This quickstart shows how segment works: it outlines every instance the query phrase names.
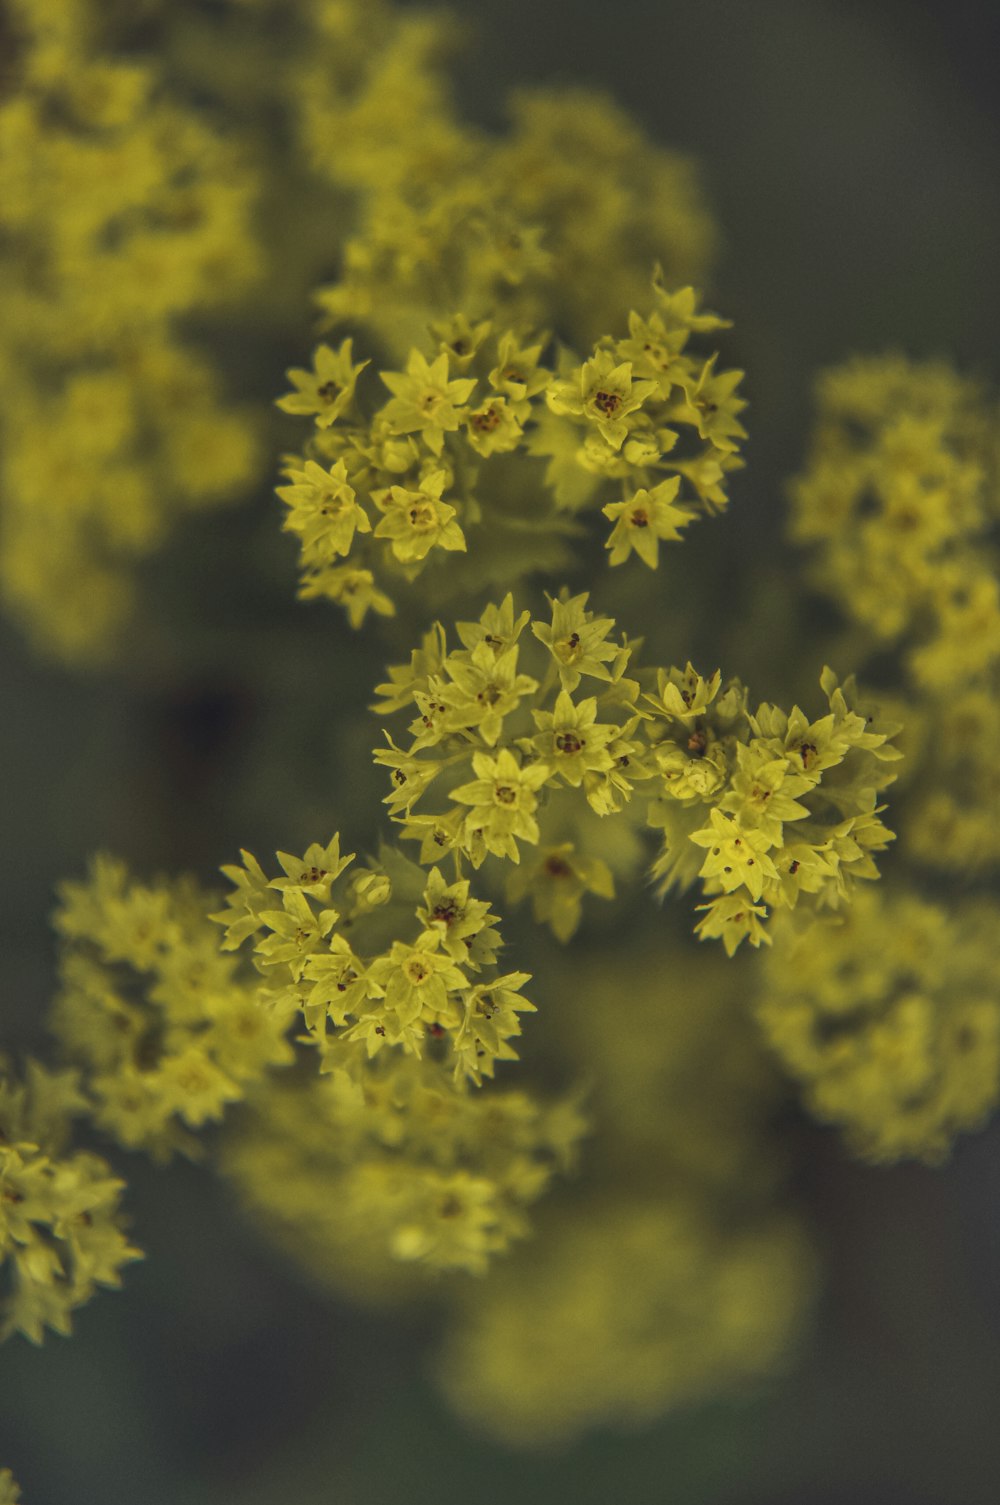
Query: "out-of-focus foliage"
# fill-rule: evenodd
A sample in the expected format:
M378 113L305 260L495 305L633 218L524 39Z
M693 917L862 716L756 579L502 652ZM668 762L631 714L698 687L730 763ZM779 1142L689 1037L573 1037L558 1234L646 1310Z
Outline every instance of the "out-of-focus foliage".
M996 901L986 885L1000 858L1000 611L996 543L1000 500L997 405L980 386L941 364L914 364L897 356L855 361L823 374L818 383L819 422L806 470L791 487L793 536L809 546L812 578L850 621L854 661L885 667L887 649L899 656L901 684L891 698L907 730L899 817L907 887L862 896L857 907L822 926L778 930L757 1007L765 1032L817 1115L842 1125L854 1150L872 1160L943 1159L958 1132L982 1125L1000 1096L1000 1012Z
M537 1238L498 1269L485 1291L469 1291L443 1349L439 1372L449 1399L476 1427L517 1445L564 1441L596 1423L635 1426L678 1404L689 1404L773 1370L788 1353L812 1293L813 1263L804 1229L782 1200L784 1166L768 1123L778 1085L763 1060L745 1009L741 966L686 947L659 945L632 958L627 973L608 956L566 965L561 980L574 1029L559 1028L557 1039L581 1070L592 1072L594 1135L588 1178L542 1211Z
M97 1286L119 1286L121 1267L140 1256L124 1234L119 1208L123 1182L115 1178L104 1158L69 1147L71 1119L86 1112L89 1106L74 1072L51 1072L31 1061L24 1081L18 1079L5 1059L0 1060L0 1339L16 1331L39 1343L46 1327L65 1335L71 1331L72 1311L91 1298ZM0 1495L7 1486L9 1499L16 1499L9 1476L0 1475Z
M249 482L262 457L248 411L227 401L215 364L182 333L181 320L233 300L261 270L251 221L255 174L237 146L187 105L164 90L154 65L132 56L113 56L102 49L99 9L76 0L9 0L0 16L7 54L0 94L0 585L6 605L47 652L80 663L105 655L131 610L133 563L157 547L180 515L224 500Z
M269 1067L289 1063L293 1052L285 1039L290 1012L260 1008L252 980L240 975L235 959L221 953L217 930L205 913L211 901L191 883L162 881L147 885L131 881L123 865L109 858L99 858L87 883L66 884L54 923L65 940L53 1024L63 1050L82 1068L96 1123L126 1148L142 1147L161 1160L180 1149L190 1154L198 1145L190 1131L221 1118L227 1104L240 1100Z
M254 1096L251 1122L229 1136L221 1164L237 1183L252 1215L321 1281L372 1304L429 1294L441 1300L454 1292L454 1283L428 1285L427 1275L484 1274L496 1255L532 1231L526 1210L547 1190L555 1170L569 1170L585 1123L572 1099L545 1106L525 1091L486 1087L478 1092L457 1081L437 1058L383 1057L354 1078L342 1069L314 1081L286 1080Z
M933 904L908 894L875 890L861 894L847 912L833 920L779 935L767 961L757 1017L786 1067L804 1083L808 1105L818 1117L843 1125L852 1149L870 1159L887 1161L910 1155L934 1162L944 1159L957 1133L982 1126L1000 1095L1000 959L996 941L1000 920L997 903L985 899Z

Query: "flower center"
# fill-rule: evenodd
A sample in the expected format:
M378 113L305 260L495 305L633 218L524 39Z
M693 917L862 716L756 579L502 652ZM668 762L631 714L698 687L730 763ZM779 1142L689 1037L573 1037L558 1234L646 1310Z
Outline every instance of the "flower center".
M501 424L501 412L497 406L491 406L486 409L471 416L472 425L478 432L485 433L494 431Z
M410 508L408 514L409 522L414 529L421 532L433 530L437 522L435 512L431 504L421 501Z
M554 741L557 750L568 755L574 755L580 752L584 746L583 742L573 731L565 731L556 734Z

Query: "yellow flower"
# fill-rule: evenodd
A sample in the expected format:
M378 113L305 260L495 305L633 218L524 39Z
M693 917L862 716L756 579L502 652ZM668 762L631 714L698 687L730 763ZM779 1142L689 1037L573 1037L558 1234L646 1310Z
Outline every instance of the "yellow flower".
M303 600L323 596L345 607L352 628L360 628L369 610L379 615L392 616L396 610L391 599L376 586L372 571L347 565L337 565L314 570L305 576L299 593Z
M492 397L479 407L465 414L467 435L470 445L485 458L496 453L508 452L517 448L523 437L523 428L513 406L503 397Z
M290 369L287 374L297 390L278 399L277 405L288 413L299 415L314 415L317 426L322 429L330 426L348 409L353 400L358 375L369 364L367 360L355 365L352 360L352 340L347 337L336 351L322 343L314 353L314 371L297 368Z
M558 940L566 943L577 929L581 918L583 896L589 892L606 899L615 898L614 880L610 869L603 860L578 853L570 841L540 851L538 862L511 873L507 886L508 896L516 900L530 894L535 921L549 925Z
M474 865L479 866L487 852L518 862L520 858L517 838L536 844L540 836L534 814L538 803L536 792L551 774L548 765L541 763L532 763L523 768L509 749L501 749L495 757L483 752L474 753L472 760L477 779L452 791L452 799L472 807L465 819L464 838Z
M738 440L746 438L746 432L737 416L747 404L735 395L735 390L743 376L743 371L714 372L717 355L712 355L698 371L680 378L685 398L672 409L670 416L675 420L694 424L701 438L710 442L717 451L734 452L739 448Z
M551 625L538 622L532 622L532 632L549 650L557 666L563 688L570 691L576 688L584 674L609 682L615 677L607 665L619 659L622 650L606 640L615 625L613 618L596 616L585 608L590 593L582 593L565 600L549 598L552 611Z
M448 1013L448 996L450 992L465 989L469 980L448 954L437 950L438 935L425 932L415 946L395 940L389 953L376 959L368 970L368 987L371 995L384 1000L384 1009L392 1012L398 1025L404 1028L420 1019L429 1024Z
M567 691L561 690L552 712L534 711L534 718L539 731L532 741L536 749L565 780L568 785L579 787L587 772L605 772L614 765L614 759L608 750L608 745L622 729L614 724L596 724L597 700L592 697L575 704Z
M521 699L538 690L538 680L517 671L519 649L516 643L498 655L484 639L470 653L449 655L444 667L453 683L436 682L436 691L450 712L448 720L450 726L475 728L488 745L495 745L501 733L504 717L516 709Z
M602 509L605 516L614 521L615 526L605 545L611 552L610 564L617 565L625 561L633 550L651 568L657 567L660 540L675 541L680 538L682 530L691 520L690 514L674 504L680 485L680 477L673 477L660 483L652 489L640 489L629 499L607 505Z
M466 551L465 536L455 519L456 509L440 499L448 477L446 471L440 469L421 480L418 490L396 485L372 496L375 504L384 515L375 530L375 537L390 539L393 555L402 562L417 562L423 560L432 548L437 547L450 551Z
M629 431L628 417L641 407L646 398L656 389L656 383L651 381L632 382L632 368L629 362L618 363L610 352L599 349L566 380L554 382L548 389L546 395L549 406L555 414L582 417L593 424L604 439L614 449L620 449Z
M477 383L475 379L465 378L449 379L449 355L443 351L431 364L419 350L413 348L410 354L405 372L381 372L381 379L394 395L383 412L392 432L398 434L422 432L425 443L434 454L441 455L445 433L457 431L460 421L459 409L466 404Z
M348 482L345 462L340 460L328 470L307 459L303 470L290 470L291 485L277 488L277 494L291 508L283 524L285 530L298 534L301 540L304 562L309 563L324 563L350 552L355 532L371 532L371 523L367 514L358 502L355 490Z
M713 808L710 813L710 825L691 834L690 841L708 849L700 872L701 876L715 881L728 894L744 885L755 902L761 899L765 879L777 878L777 871L767 851L774 843L765 831L743 827L735 818Z

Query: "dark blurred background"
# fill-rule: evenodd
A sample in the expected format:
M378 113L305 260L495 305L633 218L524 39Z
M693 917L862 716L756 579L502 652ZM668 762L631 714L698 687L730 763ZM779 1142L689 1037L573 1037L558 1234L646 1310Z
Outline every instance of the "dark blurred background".
M31 1505L450 1505L454 1502L670 1501L672 1505L994 1505L1000 1491L1000 1129L962 1142L946 1168L874 1170L849 1162L833 1134L815 1130L806 1197L829 1267L816 1333L795 1372L751 1398L677 1415L633 1437L596 1436L563 1455L514 1455L461 1430L424 1377L424 1323L342 1309L308 1287L242 1223L227 1190L192 1166L153 1171L136 1157L122 1157L135 1236L149 1257L127 1271L125 1294L105 1295L80 1312L72 1341L10 1342L0 1357L0 1463L14 1467ZM696 155L725 241L711 300L737 323L727 351L748 373L750 460L730 518L699 536L699 561L723 583L776 550L784 483L802 461L814 371L852 353L898 348L916 356L943 356L996 382L1000 328L1000 114L997 109L1000 8L993 0L697 0L620 0L616 3L454 0L473 41L458 73L462 101L473 118L499 123L504 93L521 82L591 83L613 94L661 142ZM336 706L365 704L379 645L362 655L333 613L294 604L295 552L278 534L266 484L258 505L196 522L157 565L148 584L148 610L178 627L155 664L78 677L36 662L8 627L0 628L4 1040L16 1049L37 1047L54 977L48 917L57 880L79 874L93 849L115 849L142 871L193 869L206 878L242 844L263 852L345 826L352 841L372 840L353 812L376 802L356 721L338 725ZM275 364L273 390L309 339L308 307ZM291 830L281 811L289 769L298 782Z

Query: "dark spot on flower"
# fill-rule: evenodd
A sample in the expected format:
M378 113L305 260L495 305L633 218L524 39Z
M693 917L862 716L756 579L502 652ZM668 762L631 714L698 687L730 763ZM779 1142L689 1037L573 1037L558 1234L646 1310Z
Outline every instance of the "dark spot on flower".
M409 509L408 514L409 521L414 528L425 530L434 526L436 521L433 508L425 503L418 503Z
M621 406L622 399L619 394L600 389L594 394L593 401L595 407L607 416L613 416Z
M555 735L554 743L557 750L571 756L581 752L586 744L573 731L565 731Z
M502 414L498 405L492 405L483 411L471 414L470 419L471 424L479 433L488 433L494 431L500 424L502 420Z

